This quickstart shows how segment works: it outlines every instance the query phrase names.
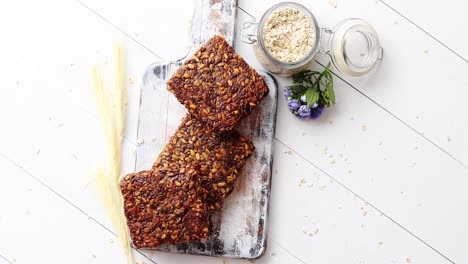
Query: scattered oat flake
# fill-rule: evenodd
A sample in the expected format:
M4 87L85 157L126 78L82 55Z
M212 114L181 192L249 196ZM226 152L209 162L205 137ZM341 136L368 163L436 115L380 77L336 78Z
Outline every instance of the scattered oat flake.
M39 149L36 151L36 155L39 155L41 151L41 149Z
M139 138L141 139L138 139L136 143L138 144L136 145L142 145L144 143L144 139L143 138Z
M132 151L132 156L135 156L136 152L136 151L135 147Z
M128 78L129 84L134 84L134 81L132 77L130 77Z
M283 152L285 153L283 154L287 154L292 155L293 154L291 150L287 150Z
M412 162L411 167L415 167L416 166L416 162Z
M449 136L447 136L447 141L450 142L451 142L451 137Z
M348 170L348 173L351 174L352 172L352 170Z
M14 257L11 261L12 263L16 263L16 259Z
M298 186L301 187L303 183L304 185L306 182L307 181L303 178L299 181Z
M92 256L95 260L96 256L96 255L92 254Z
M72 63L71 62L70 67L74 67L76 65Z
M108 240L110 244L113 244L114 242L114 240L110 238L109 240Z
M322 149L322 154L326 155L328 150L327 146L324 146Z
M426 48L424 51L425 54L428 54L428 50Z
M344 154L343 156L343 153L339 153L340 158L343 158Z
M366 131L367 130L367 126L366 125L362 125L361 128L362 131Z
M398 21L394 21L394 25L398 25L400 23Z
M156 140L156 137L152 137L151 140L153 142L157 141Z
M108 64L108 60L105 60L104 63L106 66Z
M379 143L379 145L380 147L383 143L381 140Z
M418 150L418 146L414 146L416 147L413 147L413 150Z
M379 242L378 240L378 245L383 245L383 241L381 239Z
M329 124L332 125L333 123L332 119L331 121L330 119Z
M328 4L334 8L337 8L337 4L336 0L328 0Z
M315 184L311 184L307 185L308 188L312 188L314 185Z
M328 187L325 185L321 186L319 189L322 191L326 188Z
M32 188L30 188L26 189L30 192L32 192Z
M303 131L301 134L303 136L307 135L307 133Z
M334 165L335 161L334 159L330 159L329 161L332 165L333 163Z
M406 263L410 263L413 261L408 257L405 259Z
M26 210L26 212L24 212L28 215L32 213L31 212L30 210Z
M319 230L317 227L314 232L314 234L316 234L320 231Z
M362 216L366 216L368 212L366 211L368 210L362 210Z
M353 115L352 117L351 115L350 120L354 120L355 119Z

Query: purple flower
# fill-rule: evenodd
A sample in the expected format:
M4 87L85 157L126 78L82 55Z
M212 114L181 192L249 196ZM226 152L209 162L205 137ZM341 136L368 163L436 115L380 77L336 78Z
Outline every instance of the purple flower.
M315 108L318 107L318 103L314 103L311 107L311 108Z
M292 93L288 86L285 87L283 92L285 97L287 98L291 96L292 94Z
M325 107L323 106L325 105L320 105L317 107L312 109L312 111L310 115L310 118L313 119L317 119L323 112Z
M299 115L299 117L303 118L308 117L311 115L311 108L306 105L301 105L298 111Z
M301 103L297 100L293 99L288 101L288 106L290 110L295 111L299 109L301 105Z

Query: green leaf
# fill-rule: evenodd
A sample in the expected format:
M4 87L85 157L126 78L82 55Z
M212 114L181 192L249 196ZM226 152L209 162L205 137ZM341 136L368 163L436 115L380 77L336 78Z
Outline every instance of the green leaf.
M304 96L305 95L308 107L318 102L320 94L320 93L317 88L310 88L305 92Z
M296 83L301 83L306 79L308 74L309 74L310 71L308 70L304 71L302 71L297 73L292 76L293 82Z
M289 88L293 94L297 95L301 95L305 92L307 91L307 87L304 86L299 84L295 84L297 85L293 85L289 86Z
M292 93L291 97L295 99L299 99L303 95L305 95L308 106L318 103L328 106L335 103L335 94L333 88L333 77L330 71L331 63L329 62L322 72L316 71L307 70L294 74L292 77L294 85L290 86ZM320 88L326 88L322 92Z
M328 83L326 91L329 96L330 102L333 104L335 104L335 96L333 84L333 78L331 73L329 71L329 76L327 77L329 82Z

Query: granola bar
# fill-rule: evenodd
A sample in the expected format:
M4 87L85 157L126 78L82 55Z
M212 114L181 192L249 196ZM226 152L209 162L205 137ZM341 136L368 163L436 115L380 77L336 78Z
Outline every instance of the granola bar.
M239 172L254 150L253 144L247 139L235 131L227 134L221 135L214 133L213 129L205 127L203 123L194 118L188 113L183 119L181 124L169 141L153 166L153 169L171 166L175 162L180 165L191 164L198 170L198 174L201 182L201 186L207 190L207 199L210 209L220 209L222 201L232 192L235 181ZM185 169L182 167L181 172Z
M182 66L172 77L167 83L168 90L172 91L178 100L187 108L194 118L198 119L205 123L207 127L213 128L217 132L229 131L236 127L244 116L250 113L259 102L263 98L267 95L269 90L262 77L244 61L242 57L235 53L232 47L227 43L225 39L219 36L215 36L204 45L189 59Z
M208 236L210 228L208 206L206 202L206 190L200 186L197 176L197 172L190 166L184 167L184 172L180 172L181 168L177 166L162 168L151 171L144 171L127 175L120 184L124 200L124 210L133 243L137 248L154 248L164 244L173 244L187 242L198 241Z

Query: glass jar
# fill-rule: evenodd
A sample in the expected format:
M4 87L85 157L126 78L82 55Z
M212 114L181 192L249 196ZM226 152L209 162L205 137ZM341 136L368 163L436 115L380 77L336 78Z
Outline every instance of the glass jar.
M305 69L313 62L317 53L329 56L334 67L340 72L353 77L363 76L372 70L378 61L382 59L383 55L383 50L380 44L377 33L373 27L365 20L357 18L352 18L346 19L337 24L333 30L326 28L320 28L315 17L310 10L300 4L289 2L283 2L273 6L264 13L259 22L254 21L250 21L243 24L242 33L242 41L253 45L254 51L261 64L270 72L282 76L288 76ZM306 56L297 61L289 62L280 61L270 54L265 45L264 34L264 29L267 19L274 13L284 8L288 8L297 10L309 18L314 29L313 35L314 43L311 49Z

